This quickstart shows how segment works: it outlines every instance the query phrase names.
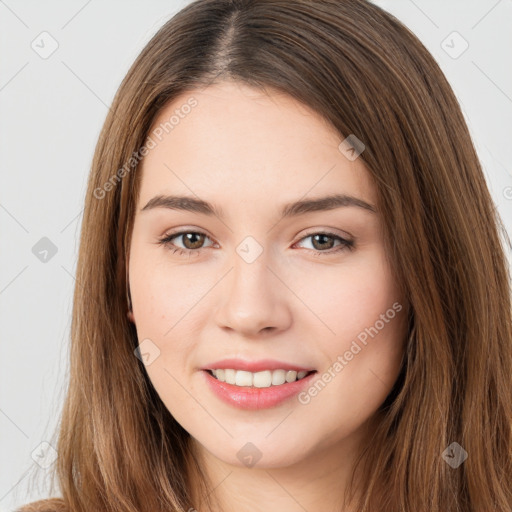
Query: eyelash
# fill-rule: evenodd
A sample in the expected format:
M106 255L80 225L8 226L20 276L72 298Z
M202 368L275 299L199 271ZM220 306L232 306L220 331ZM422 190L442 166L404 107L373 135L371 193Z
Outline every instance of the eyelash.
M208 238L209 238L206 233L199 231L186 230L167 235L160 239L157 243L169 248L173 254L177 252L180 256L185 255L191 256L194 253L198 253L205 248L193 249L185 249L175 246L170 241L185 234L194 234L203 235ZM352 251L354 248L354 241L345 239L334 233L323 231L310 233L299 240L297 243L302 241L315 235L323 235L337 239L342 243L337 248L326 251L322 251L313 249L308 249L306 250L315 252L314 256L319 256L330 255L347 250Z

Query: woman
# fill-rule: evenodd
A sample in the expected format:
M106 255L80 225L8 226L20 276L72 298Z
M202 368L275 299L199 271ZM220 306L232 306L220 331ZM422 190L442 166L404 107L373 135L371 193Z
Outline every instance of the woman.
M438 65L416 37L392 16L367 1L196 0L165 24L140 54L121 85L101 133L90 174L83 221L74 300L70 384L60 427L56 471L62 497L32 504L20 510L176 511L291 510L487 512L512 510L512 344L509 275L500 235L506 235L497 215L459 106Z

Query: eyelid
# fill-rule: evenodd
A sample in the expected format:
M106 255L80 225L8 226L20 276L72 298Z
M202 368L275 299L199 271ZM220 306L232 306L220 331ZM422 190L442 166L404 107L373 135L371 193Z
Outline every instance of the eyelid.
M206 230L193 226L181 226L177 228L164 231L164 233L158 238L166 238L170 237L184 234L189 233L194 233L201 234L211 239L211 240L215 240Z
M324 234L332 236L337 236L344 239L348 241L353 241L354 237L347 232L339 231L334 228L313 228L306 230L300 237L297 241L299 241L306 237L316 234Z

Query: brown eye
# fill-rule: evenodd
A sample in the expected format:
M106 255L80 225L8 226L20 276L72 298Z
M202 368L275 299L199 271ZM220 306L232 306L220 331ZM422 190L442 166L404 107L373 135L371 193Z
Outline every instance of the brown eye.
M311 239L311 250L316 251L317 255L327 255L336 253L347 249L351 251L354 247L354 240L347 240L334 233L322 232L317 233L313 233L301 239L300 244L305 240Z
M200 251L202 249L209 246L204 246L205 240L211 240L207 235L201 232L189 231L183 231L167 235L158 241L161 244L176 252L185 253L189 252L189 254Z
M316 235L311 236L314 248L318 250L327 249L331 249L334 245L334 238L328 235L324 234L316 234Z
M185 234L179 235L183 237L182 238L183 244L186 249L197 249L201 248L202 244L204 243L205 235L201 233L190 232Z

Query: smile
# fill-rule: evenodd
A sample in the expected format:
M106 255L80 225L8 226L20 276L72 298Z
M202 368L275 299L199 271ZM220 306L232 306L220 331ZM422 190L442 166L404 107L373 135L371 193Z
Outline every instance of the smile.
M303 379L304 377L313 372L278 369L274 370L266 370L258 372L251 372L242 370L228 369L218 369L216 370L208 370L215 378L222 382L241 387L246 387L267 388L273 386L277 386Z
M240 409L251 410L267 409L275 407L296 396L310 384L317 371L310 371L303 375L304 371L300 371L301 376L299 380L296 371L274 370L266 370L254 373L241 370L224 369L224 374L219 370L204 370L200 372L206 378L206 384L216 397L227 404ZM214 375L214 371L221 377L232 381L234 376L234 384L222 380ZM281 382L284 376L284 383L274 384L269 380L274 378L274 372L276 376L276 382Z

